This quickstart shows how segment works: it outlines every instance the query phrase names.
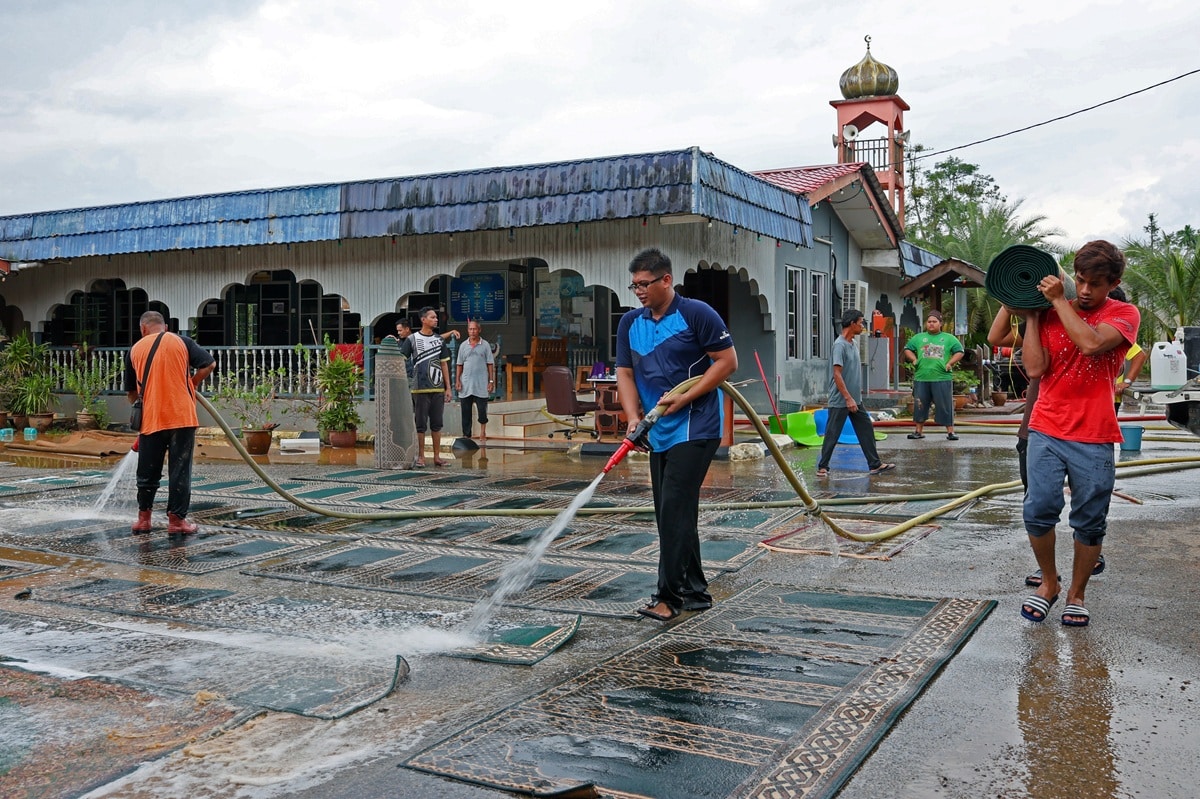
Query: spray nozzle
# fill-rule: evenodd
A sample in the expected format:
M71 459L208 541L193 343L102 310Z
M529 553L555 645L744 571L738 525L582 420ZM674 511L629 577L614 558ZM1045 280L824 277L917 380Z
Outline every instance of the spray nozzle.
M662 415L661 406L657 406L643 417L632 432L628 433L626 437L603 469L604 474L608 472L620 462L631 451L635 449L648 453L652 448L648 437L649 431Z

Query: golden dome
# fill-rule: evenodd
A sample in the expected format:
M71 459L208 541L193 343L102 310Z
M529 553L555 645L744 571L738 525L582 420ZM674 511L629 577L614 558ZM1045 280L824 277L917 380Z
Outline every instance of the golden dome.
M874 59L870 52L870 35L864 38L867 44L867 51L862 60L842 73L839 82L841 93L845 99L854 99L875 96L889 96L898 94L899 80L897 72L889 66Z

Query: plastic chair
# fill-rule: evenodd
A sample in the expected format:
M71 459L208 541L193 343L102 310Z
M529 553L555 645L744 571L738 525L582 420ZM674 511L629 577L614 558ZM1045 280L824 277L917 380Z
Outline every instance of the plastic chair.
M569 367L557 365L547 367L543 373L543 388L546 399L546 411L553 416L570 418L572 426L568 428L560 428L550 432L549 437L553 437L554 433L563 433L568 440L580 431L579 420L584 416L599 409L596 402L582 401L578 399L574 386L574 375ZM598 438L599 432L583 430L594 438Z
M852 424L847 420L838 439L838 443L843 444L859 444L857 436ZM825 435L828 418L828 409L819 409L813 412L814 421L817 433L823 437Z
M813 411L801 411L787 414L786 419L786 434L796 443L804 446L817 447L823 445L823 434L818 433Z

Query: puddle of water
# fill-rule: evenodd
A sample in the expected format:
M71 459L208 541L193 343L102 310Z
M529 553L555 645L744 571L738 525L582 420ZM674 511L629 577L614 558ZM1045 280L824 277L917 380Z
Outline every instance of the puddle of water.
M530 585L542 557L552 541L560 534L573 519L579 510L591 499L604 476L603 471L585 488L575 498L536 539L532 541L522 557L506 566L499 577L495 590L491 596L476 605L466 627L470 634L477 635L482 631L496 611L509 596L522 591Z

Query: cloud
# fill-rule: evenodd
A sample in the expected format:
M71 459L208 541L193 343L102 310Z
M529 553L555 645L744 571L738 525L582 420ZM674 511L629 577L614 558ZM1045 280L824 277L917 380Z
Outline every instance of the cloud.
M933 0L917 9L870 0L853 6L762 0L732 5L711 0L653 4L624 0L592 5L535 1L383 4L350 1L115 0L102 4L67 2L23 3L11 17L14 68L0 95L5 147L0 148L0 214L255 188L456 170L698 146L745 170L831 162L838 76L864 54L863 35L872 34L872 53L898 70L914 141L938 148L956 146L1037 122L1186 71L1193 46L1179 31L1196 27L1200 12L1157 0L1134 7L1111 0L1083 4L1018 1L995 8ZM1177 167L1179 131L1194 129L1200 77L1099 111L955 154L995 176L1003 190L1075 237L1141 226L1138 203L1162 204L1163 221L1200 206ZM1147 130L1163 130L1162 142L1147 141Z

